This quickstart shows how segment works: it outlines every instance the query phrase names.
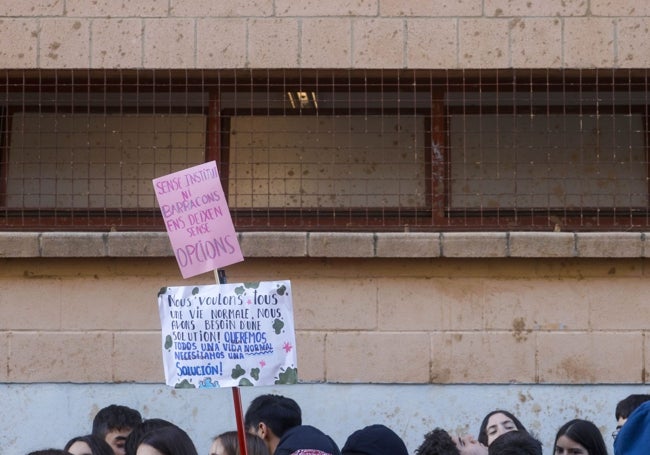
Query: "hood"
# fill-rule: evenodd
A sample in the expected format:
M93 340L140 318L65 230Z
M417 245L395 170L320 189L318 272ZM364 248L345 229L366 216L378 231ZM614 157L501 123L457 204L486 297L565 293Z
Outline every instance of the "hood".
M614 442L614 449L615 455L646 455L649 453L650 441L650 402L645 402L632 412L625 423L621 428Z

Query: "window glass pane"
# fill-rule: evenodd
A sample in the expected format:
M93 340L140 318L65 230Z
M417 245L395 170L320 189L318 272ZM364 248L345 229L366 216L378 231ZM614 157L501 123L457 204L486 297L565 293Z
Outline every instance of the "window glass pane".
M200 114L90 114L19 112L12 115L9 154L6 203L7 207L45 208L151 208L156 204L151 183L152 179L205 161L205 116Z
M375 207L400 208L425 206L425 117L418 115L403 117L398 115L282 116L254 116L235 116L231 117L229 175L229 199L231 206L242 208L286 207L291 208L336 208Z
M506 209L529 208L572 209L607 208L616 207L645 208L648 202L646 178L647 174L644 117L639 113L608 113L595 113L547 112L541 115L532 110L523 114L516 113L450 114L450 209Z

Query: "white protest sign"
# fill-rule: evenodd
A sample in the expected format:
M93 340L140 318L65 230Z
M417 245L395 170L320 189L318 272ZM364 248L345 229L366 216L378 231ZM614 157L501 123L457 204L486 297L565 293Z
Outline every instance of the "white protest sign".
M166 384L178 388L201 388L291 384L297 382L296 348L291 288L290 281L277 281L170 287L162 288L157 296L162 329L162 350Z
M164 219L166 228L183 278L187 278L242 261L243 258L214 160L194 167L153 179L154 190Z

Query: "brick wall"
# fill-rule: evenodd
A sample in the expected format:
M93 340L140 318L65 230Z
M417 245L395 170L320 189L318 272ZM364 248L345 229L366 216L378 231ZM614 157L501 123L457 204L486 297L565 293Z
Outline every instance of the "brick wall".
M650 286L644 234L509 234L423 234L398 238L396 234L245 233L240 238L246 261L227 268L229 281L291 279L294 297L300 377L305 382L456 384L468 383L587 384L610 383L644 384L648 382L650 312L644 311ZM159 288L169 285L211 284L215 278L209 274L182 281L164 234L40 234L0 235L0 309L0 381L21 383L40 382L164 382L160 351L159 323L156 296ZM92 251L95 257L80 258L79 251ZM481 243L492 247L476 248Z
M647 67L650 59L643 45L650 36L650 5L642 0L553 0L534 2L523 0L404 1L390 0L335 0L331 1L255 0L244 2L217 2L206 0L145 0L134 2L75 0L5 0L0 7L0 67L12 68L321 68L488 68L515 67L538 68Z
M648 288L645 234L489 233L476 236L461 234L313 235L307 243L304 233L290 241L276 234L254 233L241 239L248 260L231 268L231 280L290 279L294 282L301 376L304 381L440 383L645 383L647 379L649 313L642 311ZM515 67L538 68L649 67L650 3L642 0L497 0L427 1L377 0L333 1L253 0L246 2L218 2L207 0L4 0L0 6L0 68L486 68ZM56 232L39 235L15 234L0 243L0 381L17 382L162 382L155 294L161 286L181 282L177 268L159 235L124 234L113 244L109 237L80 234L58 239ZM211 277L200 277L188 282L207 283Z

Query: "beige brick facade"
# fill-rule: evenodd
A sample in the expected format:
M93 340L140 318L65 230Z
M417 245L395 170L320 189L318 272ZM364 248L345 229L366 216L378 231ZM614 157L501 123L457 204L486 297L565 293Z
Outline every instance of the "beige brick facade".
M307 2L256 0L234 3L205 1L161 1L121 2L78 0L26 0L2 2L0 10L4 39L0 40L0 63L5 68L416 68L438 69L514 67L539 68L637 68L647 66L648 57L639 44L647 41L650 7L641 0L610 1L586 0L537 2L504 0L480 0L409 2L387 0Z
M593 234L518 232L504 233L428 233L408 234L274 233L258 232L241 236L246 262L231 268L231 280L283 278L294 280L301 372L303 381L452 383L481 382L640 383L649 379L647 329L650 319L643 307L647 291L647 249L645 233ZM480 0L409 2L390 0L321 1L259 0L228 2L178 0L166 1L14 0L0 4L0 66L4 68L464 68L634 68L648 66L648 52L642 52L648 37L650 5L640 0L543 1ZM18 233L0 237L0 381L161 382L154 295L159 287L180 280L165 234L99 234ZM497 368L473 369L468 365L499 359L504 351L513 354ZM52 360L33 363L35 346L46 347L39 355ZM71 353L66 361L57 360L62 351ZM199 284L210 280L210 276L190 280Z
M646 232L607 233L537 232L260 232L239 233L245 261L227 268L229 282L286 279L292 280L300 380L312 388L340 383L362 384L352 392L337 384L337 399L374 388L373 383L409 385L382 392L374 417L387 423L402 422L413 450L421 440L421 426L453 425L466 432L479 404L454 388L473 385L518 410L529 410L527 417L547 414L543 423L529 428L542 431L546 448L555 431L557 414L580 418L581 402L605 417L597 423L606 429L612 403L599 400L597 387L616 386L609 394L645 393L650 379L649 242ZM0 3L0 69L411 69L536 69L647 68L650 64L650 2L643 0L243 0L5 0ZM15 454L42 448L45 435L33 442L24 421L57 411L91 417L103 403L87 392L95 386L133 387L146 417L167 416L158 409L177 403L183 392L145 394L144 389L164 382L156 295L161 286L214 283L212 273L182 281L165 232L5 232L0 234L0 390L18 398L3 423L12 422L2 447ZM366 401L356 409L332 411L326 397L313 398L311 388L302 402L320 417L332 414L341 444L351 428L366 417ZM55 392L91 396L93 407L69 410L71 398L63 393L65 404L51 409L33 397L33 390L54 383ZM567 401L532 403L548 383L566 387ZM419 384L416 406L391 401L414 393L410 385ZM218 431L212 426L202 431L202 447ZM178 406L181 413L201 415L194 404ZM511 395L513 383L521 386L512 402L500 397ZM441 420L430 408L452 411ZM470 411L455 413L469 402Z
M241 234L244 251L257 251L242 263L227 268L230 282L264 279L291 279L293 288L301 381L309 382L402 383L550 383L583 384L614 383L640 384L648 381L647 328L650 324L645 298L650 292L646 260L641 256L646 236L622 235L600 236L601 250L593 249L594 234L569 234L576 258L556 258L552 242L567 243L567 234L557 233L540 236L540 243L530 242L525 258L508 256L515 233L420 235L420 240L434 247L430 258L425 247L415 254L408 238L403 249L394 234L286 234L259 233ZM177 284L208 284L215 279L210 273L182 281L170 251L154 246L165 241L165 234L32 234L3 234L0 245L23 244L30 253L0 259L0 324L0 370L10 382L163 382L156 296L159 287ZM370 245L357 258L343 254L351 244ZM481 242L495 241L499 248L473 248ZM325 257L323 242L333 239L337 242ZM96 257L79 258L78 251L96 250ZM482 256L458 257L464 251L484 251ZM610 255L621 241L624 254ZM454 247L446 254L450 238ZM623 247L631 241L635 248ZM76 245L67 250L60 245Z

